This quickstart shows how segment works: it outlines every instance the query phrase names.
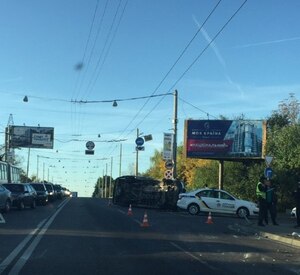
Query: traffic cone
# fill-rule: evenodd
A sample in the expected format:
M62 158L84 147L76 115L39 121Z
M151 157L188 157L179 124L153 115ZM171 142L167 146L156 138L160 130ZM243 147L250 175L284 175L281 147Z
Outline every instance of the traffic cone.
M129 208L127 214L128 216L132 216L133 215L132 210L131 204L130 203Z
M213 224L211 213L210 211L206 222L208 224Z
M143 221L141 225L141 227L147 227L151 226L149 225L147 213L145 212L143 219Z

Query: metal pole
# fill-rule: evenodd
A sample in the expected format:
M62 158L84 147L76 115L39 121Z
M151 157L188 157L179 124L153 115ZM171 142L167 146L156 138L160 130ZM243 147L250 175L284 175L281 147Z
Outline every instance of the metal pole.
M112 195L112 176L113 162L113 157L111 157L111 165L110 174L110 178L109 193L109 199Z
M5 148L4 159L7 163L8 162L8 158L9 146L9 127L6 127L5 130Z
M39 170L39 155L37 155L37 180L38 182Z
M43 161L43 183L44 181L45 177L44 179L45 173L45 163Z
M225 161L221 160L219 162L219 189L223 190L221 189L223 189L224 177L224 162Z
M49 183L49 173L50 167L48 167L48 175L47 180Z
M26 175L28 179L29 169L30 155L30 146L28 149L28 154L27 167L27 172Z
M136 147L136 162L135 171L135 175L138 176L138 150ZM139 136L139 130L137 127L137 139Z
M106 162L106 169L105 182L105 199L107 196L107 167L108 169L107 164Z
M104 198L104 170L103 168L103 172L102 183L102 198Z
M174 132L173 141L173 178L176 179L177 175L177 126L178 120L177 116L178 112L178 92L179 91L175 90L174 95L174 108L173 125Z
M120 144L120 156L119 171L119 178L121 176L121 172L122 162L122 144Z

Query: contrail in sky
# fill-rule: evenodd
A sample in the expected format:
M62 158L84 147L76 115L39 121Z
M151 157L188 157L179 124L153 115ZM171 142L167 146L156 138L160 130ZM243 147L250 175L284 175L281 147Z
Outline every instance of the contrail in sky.
M248 44L235 46L234 48L242 48L255 47L260 46L273 44L287 42L291 41L300 40L300 37L294 37L292 38L280 39L276 40L260 42L256 43L252 43Z
M231 85L235 86L240 93L241 96L244 96L244 92L240 86L240 85L236 83L233 81L228 73L226 62L222 56L215 42L212 42L210 45L216 56L218 60L223 68L225 76L227 80ZM203 27L202 26L201 32L207 42L210 43L212 39L211 38ZM199 29L200 25L196 18L194 16L193 18Z

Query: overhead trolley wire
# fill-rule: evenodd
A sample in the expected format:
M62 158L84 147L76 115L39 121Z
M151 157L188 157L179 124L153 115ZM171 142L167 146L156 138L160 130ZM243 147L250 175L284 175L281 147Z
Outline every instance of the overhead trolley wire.
M138 128L139 125L143 123L146 118L154 111L163 100L167 94L171 92L178 83L186 74L206 51L209 47L216 39L228 25L246 3L249 0L245 0L241 5L226 22L217 33L211 40L207 45L194 60L181 75L174 83L170 88L168 91L157 103L142 119L136 126L134 129ZM131 134L134 130L131 130L126 137ZM116 147L111 151L110 155L111 154L112 154ZM127 129L132 122L134 120L132 120L126 129ZM203 27L203 23L201 27L202 28ZM139 112L139 114L141 110L140 108ZM149 100L148 98L147 103ZM144 103L143 108L145 105Z
M192 43L200 32L204 26L213 14L221 2L223 0L219 0L211 11L206 18L202 24L198 29L191 39L180 54L179 56L172 65L170 69L167 72L154 90L151 95L154 95L158 90L169 75L183 56ZM120 134L119 138L123 135L140 114L142 110L143 110L150 100L151 98L149 97L142 106L136 114L127 125L123 131L122 134ZM166 95L160 99L158 104L156 104L154 108L147 114L137 126L139 126L162 101L164 99ZM126 136L127 137L135 130L131 130ZM170 89L169 89L168 93L172 90Z
M206 18L202 24L198 29L191 39L182 51L179 56L175 61L171 67L167 72L154 90L151 95L154 95L158 90L163 83L172 71L183 56L192 43L200 32L209 19L215 11L221 2L223 0L219 0L217 3ZM148 103L150 101L151 97L149 97L142 106L137 113L133 118L128 124L121 135L124 134L129 127L133 122L140 114L141 112ZM166 95L159 101L159 103L163 100ZM131 134L132 132L133 131L129 132L127 136ZM171 89L169 89L168 93L170 93ZM141 123L137 124L140 125Z
M98 8L99 4L99 0L97 0L96 6L95 7L93 16L92 21L90 26L89 31L88 37L86 42L84 51L83 56L81 60L81 63L84 65L85 60L87 52L88 47L90 42L91 37L93 28L94 28L94 24ZM71 99L72 97L73 99L74 94L76 91L77 90L80 77L81 73L80 75L81 70L80 69L76 82L75 87L73 91Z
M75 98L76 99L79 97L81 89L86 77L87 72L89 69L91 62L92 58L94 55L95 50L98 39L100 34L102 30L104 18L106 14L109 1L110 0L106 0L105 5L103 11L101 15L100 22L99 22L96 34L96 36L93 43L92 48L89 55L84 73L82 78L80 84L77 94Z
M116 22L120 9L123 0L119 0L119 4L118 5L108 32L106 37L105 42L100 55L97 61L97 63L86 89L86 98L89 98L88 97L95 86L98 79L101 73L104 64L111 47L113 41L116 33L119 27L120 23L125 11L128 1L126 2L121 14L117 23ZM117 26L116 27L113 33L113 31L115 24Z

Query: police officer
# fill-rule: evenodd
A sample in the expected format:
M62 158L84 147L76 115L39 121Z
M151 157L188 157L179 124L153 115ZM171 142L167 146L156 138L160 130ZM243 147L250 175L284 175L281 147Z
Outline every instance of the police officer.
M266 180L265 182L266 188L266 210L265 223L268 224L268 212L270 212L270 214L273 225L278 225L277 221L276 223L277 209L277 198L275 190L275 187L273 187L271 182L270 180Z
M256 194L258 201L259 210L258 225L260 226L264 226L263 221L266 216L267 206L266 195L267 187L265 183L266 179L264 176L262 176L257 184L256 189Z
M297 189L294 191L294 195L296 202L296 211L297 221L297 225L294 227L300 227L300 181L299 180L298 185Z

